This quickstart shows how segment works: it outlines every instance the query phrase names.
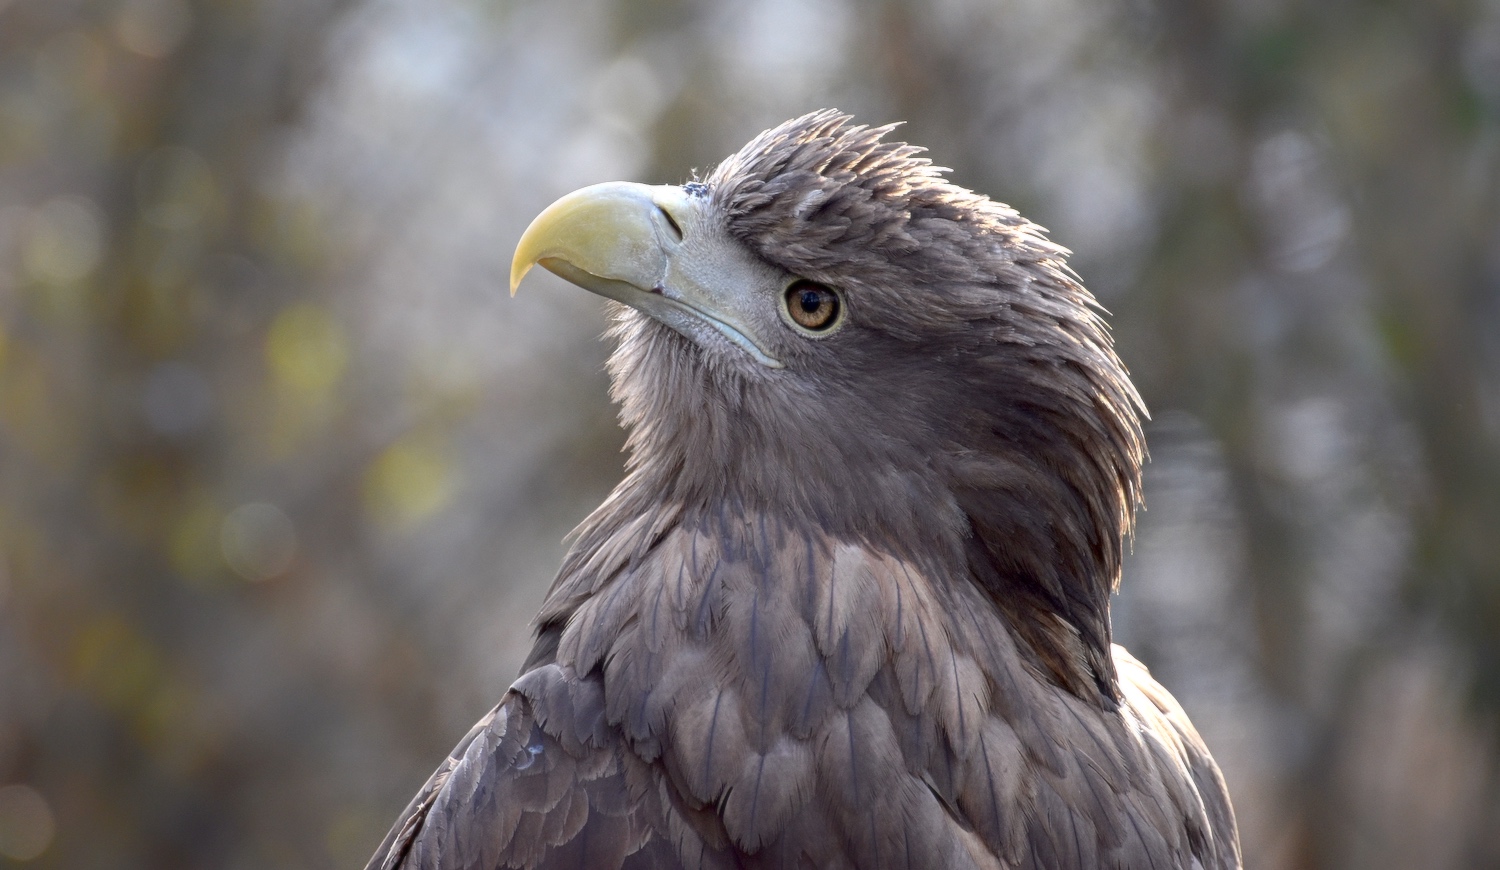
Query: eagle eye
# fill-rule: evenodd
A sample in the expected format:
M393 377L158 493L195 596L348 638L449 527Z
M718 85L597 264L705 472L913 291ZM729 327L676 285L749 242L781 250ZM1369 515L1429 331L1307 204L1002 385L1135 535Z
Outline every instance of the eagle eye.
M793 282L784 293L785 311L793 323L804 330L815 333L827 332L838 322L841 309L841 301L837 293L827 286L803 279Z

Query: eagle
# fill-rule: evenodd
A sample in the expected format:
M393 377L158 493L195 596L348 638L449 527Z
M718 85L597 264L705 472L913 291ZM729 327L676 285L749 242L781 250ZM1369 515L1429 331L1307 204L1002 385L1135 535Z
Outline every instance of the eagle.
M511 293L534 264L615 302L609 372L629 451L624 480L578 528L536 622L536 644L501 701L463 738L402 813L367 868L409 868L1233 868L1241 865L1234 815L1220 771L1180 705L1111 636L1109 605L1140 496L1145 409L1117 354L1098 305L1066 262L1069 252L1010 207L952 183L922 150L826 109L769 128L704 177L676 187L607 182L572 192L544 210L520 238L511 273Z

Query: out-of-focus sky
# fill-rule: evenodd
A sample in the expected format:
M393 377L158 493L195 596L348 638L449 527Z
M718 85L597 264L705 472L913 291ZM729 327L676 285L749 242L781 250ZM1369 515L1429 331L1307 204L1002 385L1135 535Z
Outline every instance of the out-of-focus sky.
M412 792L512 679L567 533L619 479L623 438L606 395L603 301L539 272L513 301L505 293L509 256L524 225L557 195L598 180L682 181L709 168L765 126L833 105L922 146L962 184L1012 204L1048 228L1111 315L1119 348L1152 412L1145 511L1114 609L1117 634L1185 704L1226 770L1250 868L1500 867L1500 4L1490 0L755 0L691 3L680 0L0 0L0 867L360 867Z

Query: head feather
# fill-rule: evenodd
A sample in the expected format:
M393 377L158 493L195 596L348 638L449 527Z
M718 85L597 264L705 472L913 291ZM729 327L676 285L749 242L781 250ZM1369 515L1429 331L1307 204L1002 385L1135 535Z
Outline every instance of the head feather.
M958 559L954 572L985 588L1042 668L1080 696L1110 699L1116 695L1107 607L1139 495L1144 446L1139 419L1145 410L1116 353L1097 304L1066 263L1067 252L1012 208L949 182L918 147L883 139L895 126L868 127L827 109L798 118L760 134L700 183L725 230L769 263L843 291L850 323L838 340L825 343L814 367L768 380L747 380L638 317L628 317L614 367L638 467L661 470L654 488L706 507L717 497L776 510L900 554Z

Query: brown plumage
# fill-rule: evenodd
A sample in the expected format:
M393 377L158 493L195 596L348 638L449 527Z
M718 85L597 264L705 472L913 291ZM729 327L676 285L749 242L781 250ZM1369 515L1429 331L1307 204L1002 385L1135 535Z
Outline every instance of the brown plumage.
M916 149L826 110L764 132L705 179L676 189L607 184L565 197L537 219L521 243L513 282L534 262L620 302L611 369L631 452L626 480L581 526L538 619L538 641L516 682L417 795L371 862L370 868L719 867L1227 868L1240 866L1233 814L1218 770L1180 707L1110 636L1108 606L1139 492L1143 447L1139 401L1090 297L1041 230L1007 207L949 183Z

